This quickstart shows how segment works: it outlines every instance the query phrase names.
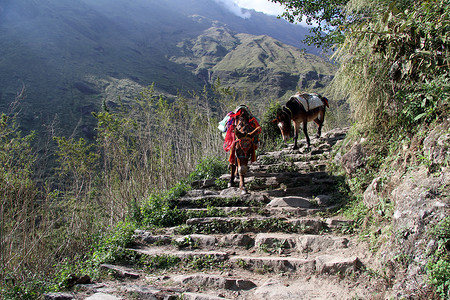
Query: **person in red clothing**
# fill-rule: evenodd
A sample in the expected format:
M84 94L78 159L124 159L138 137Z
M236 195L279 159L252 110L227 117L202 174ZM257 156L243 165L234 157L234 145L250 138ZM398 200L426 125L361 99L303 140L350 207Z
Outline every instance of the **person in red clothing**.
M223 148L226 152L233 150L235 143L234 143L236 139L235 134L235 130L237 123L238 118L244 118L245 120L253 130L259 127L259 129L254 139L254 145L251 154L251 162L256 161L256 156L255 152L258 147L258 136L261 132L261 128L258 121L251 113L247 106L243 105L239 105L235 111L228 114L229 118L226 124L226 133ZM231 151L229 160L231 164L235 163L234 151Z
M249 111L248 107L241 105L232 113L227 114L227 117L222 121L222 125L226 123L226 133L223 147L226 152L230 151L229 161L231 168L231 175L229 184L230 188L234 183L234 179L238 172L240 179L240 187L243 194L247 193L244 184L244 176L248 170L247 163L256 161L256 150L258 147L258 136L261 132L261 128L258 121Z

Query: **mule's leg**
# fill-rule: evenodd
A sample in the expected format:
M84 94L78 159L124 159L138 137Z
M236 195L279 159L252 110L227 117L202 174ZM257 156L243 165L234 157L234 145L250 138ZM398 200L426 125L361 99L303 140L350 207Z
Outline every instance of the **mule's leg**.
M241 194L247 194L247 192L244 181L244 176L243 174L239 174L240 178L240 186Z
M245 187L244 177L247 172L248 168L247 165L239 165L238 167L239 173L240 183L239 187L240 185L241 194L247 194L247 191Z
M318 126L317 137L320 138L321 136L321 132L324 121L325 109L324 109L320 111L318 118L317 117L314 121Z
M298 149L298 130L299 132L298 126L299 126L295 121L294 126L294 145L292 149L294 150Z
M304 120L303 123L303 130L306 140L308 149L309 147L310 149L310 139L307 132L307 120Z
M228 184L228 187L232 187L234 185L235 175L236 177L236 172L237 168L236 165L232 164L230 164L231 169L231 173L230 180Z

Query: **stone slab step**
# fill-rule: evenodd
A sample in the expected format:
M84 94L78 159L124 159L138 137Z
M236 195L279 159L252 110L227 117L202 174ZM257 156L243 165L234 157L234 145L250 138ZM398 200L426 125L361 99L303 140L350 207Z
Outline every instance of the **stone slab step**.
M127 278L138 279L140 276L139 272L133 269L115 265L107 264L102 264L101 266L100 264L100 269L111 271L115 274L113 275L123 278Z
M285 197L280 197L274 198L266 205L269 207L285 207L304 208L313 208L314 206L310 199L304 197L292 196L289 196Z
M237 188L232 188L224 190L219 194L209 194L201 196L185 196L178 199L177 204L178 208L205 208L211 206L215 207L234 206L263 206L269 202L270 200L267 195L258 193L253 193L245 195L240 195L241 191Z
M185 300L223 300L228 298L226 298L220 297L212 295L197 293L187 292L180 295L180 299Z
M101 293L96 293L88 297L84 299L86 300L119 300L123 299L110 294L99 292Z
M257 234L238 234L212 235L196 234L180 236L161 236L170 238L170 242L163 245L172 245L179 248L217 249L217 247L227 248L234 247L241 247L248 249L255 247L257 249L273 249L285 254L294 252L305 253L312 253L332 251L340 249L345 249L349 247L349 242L348 238L326 235L297 234L275 233L259 233ZM155 246L160 245L158 235L152 236L150 232L138 231L135 236L137 243L142 244Z
M235 256L230 258L230 261L233 265L253 270L253 271L257 270L265 272L299 272L312 273L315 269L315 259L307 259L287 257L271 257L265 256L261 257L245 256Z
M243 290L249 290L255 288L257 285L253 281L246 279L235 278L225 277L217 275L213 275L201 273L201 274L180 275L172 278L172 280L181 284L190 284L198 286L202 286L211 289L223 289L236 291Z
M316 264L316 269L318 273L323 274L348 274L352 272L356 271L362 266L362 262L360 261L358 257L354 256L350 257L342 257L330 255L322 255L324 256L319 256L315 258Z
M313 215L319 212L325 212L331 209L336 207L332 206L328 207L307 208L309 209L298 207L271 207L267 206L265 207L219 207L214 209L222 212L227 215L241 216L245 216L249 217L253 216L276 217L283 217L287 216L296 217L304 217ZM182 208L186 210L190 210L200 212L208 212L208 208ZM319 203L320 199L312 199Z
M344 237L338 237L326 235L307 235L289 234L267 233L261 233L256 235L254 242L256 248L261 248L263 244L264 247L271 248L288 249L302 253L310 253L323 252L341 249L345 249L349 247L349 240Z
M230 258L230 262L234 265L255 271L257 270L271 272L291 272L311 274L313 273L326 274L347 274L356 271L362 267L362 263L356 256L348 257L344 257L329 255L324 255L309 259L291 257L267 256L256 257L254 256L234 256Z
M128 249L138 253L150 256L154 256L169 255L177 257L183 260L194 257L214 257L218 261L224 261L228 259L230 255L226 252L214 251L190 250L182 251L176 251L168 250L170 251L165 251L159 247L142 247L138 248L130 248Z
M220 217L198 218L194 218L186 220L186 224L192 226L196 231L196 233L200 233L204 232L209 233L229 233L233 232L237 233L252 232L279 232L312 233L317 233L325 229L326 229L324 222L318 219L298 218L283 218L263 217L257 216L259 217Z

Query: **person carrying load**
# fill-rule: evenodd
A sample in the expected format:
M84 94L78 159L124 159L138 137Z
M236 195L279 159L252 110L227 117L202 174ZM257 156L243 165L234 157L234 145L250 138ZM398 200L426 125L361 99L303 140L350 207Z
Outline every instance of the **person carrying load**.
M239 118L243 118L249 125L253 129L259 128L255 137L254 140L253 146L251 150L251 162L256 161L256 154L255 152L258 147L258 136L261 132L261 128L257 119L255 118L246 105L240 105L233 111L228 113L222 121L220 122L218 127L222 132L224 139L223 149L227 152L233 149L236 140L235 129ZM234 151L231 151L229 160L231 165L235 163L235 156Z

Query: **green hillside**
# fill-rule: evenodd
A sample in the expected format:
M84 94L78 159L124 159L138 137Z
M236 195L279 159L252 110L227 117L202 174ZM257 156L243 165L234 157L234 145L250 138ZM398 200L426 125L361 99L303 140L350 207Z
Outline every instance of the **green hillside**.
M211 27L194 39L184 41L178 44L182 54L177 57L171 57L173 61L184 65L205 82L212 82L219 78L224 86L232 87L241 92L245 92L250 100L257 106L264 107L265 102L260 99L286 99L298 89L320 92L331 80L336 70L335 66L319 57L305 52L297 48L282 43L268 36L257 36L234 32L224 27Z
M328 80L333 71L333 67L319 58L267 37L264 48L255 47L261 37L248 34L240 34L228 28L243 28L244 21L213 1L170 2L170 5L163 5L157 1L138 1L129 6L123 1L117 1L110 5L103 1L77 0L56 0L34 1L21 0L17 1L5 1L0 8L0 111L7 112L18 91L25 85L26 92L21 104L20 124L27 132L34 129L42 131L52 123L59 135L75 133L92 139L95 122L90 113L99 110L103 102L116 106L119 101L132 101L142 89L154 83L157 92L173 99L178 93L188 94L192 91L201 91L205 85L208 89L219 76L224 86L229 86L246 95L247 100L263 108L265 102L261 98L275 99L295 90L297 82L302 87L314 87L314 77L325 76ZM264 32L263 26L252 25L250 29L254 32ZM289 65L287 56L294 57L289 61L303 61L312 66L295 63ZM276 23L269 22L271 32L275 32ZM279 21L282 29L286 27L286 21ZM185 10L179 10L180 6L190 6ZM262 17L255 13L254 21ZM256 63L265 56L263 64ZM325 80L318 85L324 85L329 81ZM307 73L312 69L318 73ZM305 30L298 26L298 32ZM308 63L303 57L309 57Z

